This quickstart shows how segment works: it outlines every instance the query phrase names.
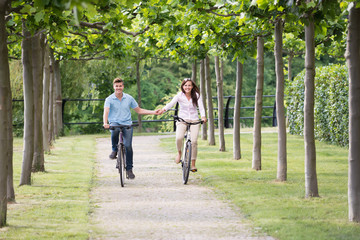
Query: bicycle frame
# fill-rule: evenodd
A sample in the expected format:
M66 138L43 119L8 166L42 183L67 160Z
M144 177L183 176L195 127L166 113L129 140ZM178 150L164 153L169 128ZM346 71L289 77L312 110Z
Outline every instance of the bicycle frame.
M139 126L136 124L132 124L134 125L126 125L110 126L109 130L114 130L119 129L119 137L117 157L117 167L119 171L120 177L120 182L122 187L124 187L125 177L125 175L127 179L128 177L126 170L126 160L125 147L123 137L123 129L126 128L128 129L133 127L134 126Z
M183 182L185 185L188 181L189 174L190 170L191 160L192 149L191 140L191 129L190 131L191 125L202 124L203 122L202 120L197 122L191 123L193 122L188 122L181 118L177 116L173 116L176 122L177 121L182 122L186 124L186 131L184 137L185 138L182 155L182 162L183 178Z

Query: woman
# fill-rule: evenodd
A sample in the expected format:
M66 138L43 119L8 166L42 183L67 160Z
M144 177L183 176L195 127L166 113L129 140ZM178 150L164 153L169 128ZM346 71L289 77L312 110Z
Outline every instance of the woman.
M161 110L161 114L162 113L170 109L178 102L180 107L178 116L189 122L195 122L199 120L197 108L199 108L201 118L205 123L207 120L205 114L205 110L200 96L200 92L194 81L189 78L185 78L182 82L181 87L181 91ZM197 169L195 165L197 154L197 141L200 125L198 124L196 125L191 125L190 132L191 130L192 153L191 160L191 171L196 173ZM176 135L176 145L178 152L178 154L175 159L175 163L180 163L181 156L184 136L186 131L186 124L181 122L177 122Z

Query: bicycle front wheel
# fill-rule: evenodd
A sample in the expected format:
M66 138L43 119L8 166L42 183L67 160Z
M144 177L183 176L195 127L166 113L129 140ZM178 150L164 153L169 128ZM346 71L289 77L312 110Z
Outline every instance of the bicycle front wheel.
M192 153L191 142L189 141L187 141L186 144L184 156L182 164L183 176L183 183L186 184L187 184L189 176L191 161L191 151Z
M120 147L118 154L118 159L117 157L118 163L117 161L118 167L118 169L120 177L120 182L122 187L124 187L125 179L125 161L126 163L125 155L125 151L123 147Z

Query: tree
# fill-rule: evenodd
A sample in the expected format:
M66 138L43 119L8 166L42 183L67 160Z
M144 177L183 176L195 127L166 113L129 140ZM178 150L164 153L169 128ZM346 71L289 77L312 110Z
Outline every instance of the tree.
M218 119L219 139L219 151L225 151L225 147L224 128L224 115L223 111L224 107L223 100L223 77L222 72L223 66L222 61L219 61L219 56L215 56L215 69L216 77L217 89L218 109Z
M206 96L206 89L205 70L205 59L202 59L200 62L200 88L201 96L204 107L204 109L207 109ZM202 139L203 140L207 140L207 123L203 123L201 127L202 135L201 133ZM205 116L207 119L207 111L205 111Z
M208 137L209 135L208 141L209 145L215 145L215 142L214 127L215 129L214 122L213 108L212 97L211 85L210 66L210 60L208 56L206 56L205 61L205 74L206 88L206 92L208 111L208 120L209 132Z
M0 3L0 97L0 118L0 122L1 126L0 131L0 227L6 226L7 212L7 189L9 169L9 165L12 164L13 138L12 140L12 108L11 104L12 102L11 95L10 80L8 56L7 41L7 34L5 24L5 13L8 8L11 1L1 0Z
M49 111L52 109L49 109L50 103L52 103L50 99L52 96L48 93L50 93L50 62L49 47L50 46L46 45L44 51L44 59L43 80L43 97L42 108L43 112L42 113L42 125L43 143L43 147L45 152L49 152L51 143L50 141L49 126L51 122L49 118Z
M283 20L280 17L275 23L275 48L274 50L276 66L275 65L276 71L276 112L278 124L278 157L277 176L277 180L282 181L286 181L287 177L287 164L286 141L286 132L284 98L284 79L282 51Z
M261 170L261 134L262 100L263 93L264 75L264 39L261 37L257 37L257 71L256 84L255 107L254 116L253 139L253 147L252 164L252 168L256 170Z
M34 101L33 78L31 62L31 43L32 39L29 31L26 29L24 21L23 23L23 32L24 38L22 42L22 51L23 73L23 81L24 103L24 123L23 152L22 173L21 171L20 185L31 185L31 172L32 164L34 149Z
M316 167L316 152L314 132L314 111L315 71L315 40L314 19L311 7L306 14L306 18L308 21L305 27L305 42L306 46L305 65L306 72L305 75L304 114L304 133L305 155L305 197L319 197L318 190ZM310 2L311 0L306 1Z
M348 34L347 41L346 59L347 61L349 76L349 151L348 160L349 166L348 189L349 221L360 222L360 168L360 107L360 70L359 66L360 60L360 8L353 2L349 14Z
M240 123L241 103L242 90L243 72L243 65L237 58L237 67L235 97L234 114L233 123L234 121L233 140L233 158L236 160L241 159L241 155L240 134Z
M32 166L32 171L36 172L39 171L45 171L44 158L43 131L42 126L42 119L43 87L43 65L44 53L43 49L44 43L44 38L43 34L39 32L32 36L32 64L34 100L34 152Z

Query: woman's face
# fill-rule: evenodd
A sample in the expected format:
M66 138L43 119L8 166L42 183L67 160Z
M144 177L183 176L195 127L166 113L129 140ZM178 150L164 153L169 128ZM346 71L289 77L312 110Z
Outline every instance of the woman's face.
M187 82L183 85L183 89L185 93L191 93L192 87L193 89L192 81L185 81Z

